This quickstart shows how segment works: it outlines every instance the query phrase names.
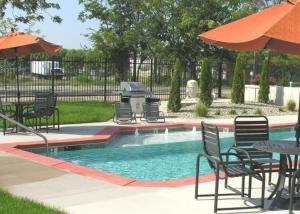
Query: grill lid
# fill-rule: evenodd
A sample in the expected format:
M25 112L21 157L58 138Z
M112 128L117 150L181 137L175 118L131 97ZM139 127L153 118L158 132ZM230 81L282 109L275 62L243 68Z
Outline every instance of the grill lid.
M143 84L139 82L121 82L120 87L121 91L139 92L145 92L145 88Z

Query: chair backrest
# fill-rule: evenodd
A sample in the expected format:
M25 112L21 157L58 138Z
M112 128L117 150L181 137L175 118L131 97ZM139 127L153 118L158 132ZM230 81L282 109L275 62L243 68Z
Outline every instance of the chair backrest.
M49 104L50 96L50 92L36 92L35 96L34 107L34 111L37 116L46 116L48 113Z
M3 105L1 95L0 97L0 113L5 114L5 109Z
M115 105L115 112L117 119L131 119L132 117L132 111L130 103L118 102L116 102Z
M147 103L143 104L143 111L146 119L158 119L159 117L159 105L156 103Z
M5 114L6 114L5 110L6 112L6 109L2 102L2 97L0 97L0 113Z
M269 140L269 128L268 119L264 116L237 116L234 121L235 135L235 145L245 150L249 153L250 157L254 159L265 158L271 158L273 153L263 152L252 147L253 143L260 141Z
M52 91L49 95L48 100L48 104L47 115L50 116L54 114L56 106L57 100L57 95L56 93L52 93Z
M220 147L219 132L217 126L213 124L206 123L202 121L201 124L202 130L202 134L203 150L206 155L214 157L222 161L221 151ZM215 168L214 164L208 160L209 164L211 168Z

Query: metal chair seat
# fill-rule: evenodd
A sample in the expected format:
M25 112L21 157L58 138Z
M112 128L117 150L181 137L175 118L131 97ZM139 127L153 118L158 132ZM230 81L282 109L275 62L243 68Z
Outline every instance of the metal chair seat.
M143 111L141 119L142 118L146 120L146 121L151 123L152 122L157 122L161 120L163 122L165 122L165 117L163 112L161 111L159 111L159 105L156 103L145 103L143 106Z
M131 105L128 103L119 102L115 103L115 114L113 118L113 121L119 124L124 123L132 123L134 121L136 124L136 115L132 112Z
M250 169L246 167L241 164L230 164L228 165L227 166L227 173L228 177L237 177L242 176L255 175L256 173L255 171L251 170Z

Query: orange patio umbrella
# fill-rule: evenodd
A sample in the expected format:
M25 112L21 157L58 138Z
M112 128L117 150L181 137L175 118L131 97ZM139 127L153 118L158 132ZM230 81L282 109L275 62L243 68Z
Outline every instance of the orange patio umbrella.
M18 61L18 57L26 56L31 54L34 53L38 53L42 52L48 54L46 55L51 56L58 52L61 48L61 46L51 43L48 42L39 37L28 34L21 32L15 32L12 28L12 32L5 35L6 36L0 37L0 59L6 59L15 57L16 59L16 67L17 89L17 98L19 103L20 97L19 82Z
M300 0L289 0L286 2L275 5L262 11L214 29L199 35L200 39L207 43L229 49L240 51L252 51L264 49L269 49L283 53L288 54L300 55Z
M222 26L201 34L198 37L207 43L229 49L240 51L252 51L264 49L268 49L287 54L300 55L300 0L286 0L288 1L271 7L254 14ZM300 107L298 113L298 125L300 123ZM299 145L299 139L297 136L297 145ZM300 125L297 130L300 132ZM299 98L299 104L300 102L300 96Z

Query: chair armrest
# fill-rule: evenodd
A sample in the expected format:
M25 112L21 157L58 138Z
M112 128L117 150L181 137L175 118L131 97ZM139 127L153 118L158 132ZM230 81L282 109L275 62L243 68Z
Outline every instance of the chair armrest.
M32 105L26 105L25 107L24 105L23 112L30 113L28 112L33 112L34 108L34 106Z
M199 153L197 157L198 158L200 158L202 156L208 159L209 161L214 162L214 163L216 166L222 162L218 159L203 153Z
M230 153L231 150L235 150L237 152L244 153L242 154L246 155L248 160L252 161L252 159L247 151L243 149L239 148L235 146L231 146L227 151L227 153Z

